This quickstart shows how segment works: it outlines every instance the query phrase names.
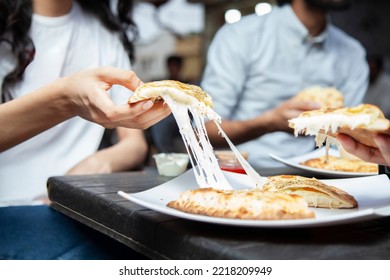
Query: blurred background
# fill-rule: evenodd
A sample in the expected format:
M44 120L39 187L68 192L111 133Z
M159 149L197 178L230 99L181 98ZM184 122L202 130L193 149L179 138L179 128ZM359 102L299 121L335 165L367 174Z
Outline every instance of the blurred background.
M146 0L138 0L133 14L140 31L140 37L136 46L136 61L133 68L144 81L163 79L169 77L167 58L171 56L179 56L180 60L171 59L172 63L181 63L181 68L177 66L174 71L181 71L179 80L197 84L201 77L208 46L215 33L223 24L236 22L244 15L255 13L261 16L271 11L273 7L279 3L275 0ZM352 6L348 11L334 12L330 15L332 22L361 42L369 56L383 57L385 73L390 71L390 37L387 30L390 26L390 18L387 14L390 10L390 1L382 0L355 0Z

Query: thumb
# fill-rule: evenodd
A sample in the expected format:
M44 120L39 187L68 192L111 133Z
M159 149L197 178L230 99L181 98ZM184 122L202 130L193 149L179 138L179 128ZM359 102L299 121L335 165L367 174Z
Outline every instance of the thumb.
M128 70L111 67L102 67L98 69L98 75L100 79L106 82L108 82L112 84L117 84L123 86L132 91L133 91L139 87L142 83L142 82L136 74L135 72Z

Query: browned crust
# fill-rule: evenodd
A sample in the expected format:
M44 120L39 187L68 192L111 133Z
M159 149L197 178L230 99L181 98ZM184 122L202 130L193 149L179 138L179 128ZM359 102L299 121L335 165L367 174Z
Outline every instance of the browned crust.
M202 102L206 104L207 106L211 107L213 106L211 97L204 90L198 86L184 83L174 80L163 80L150 82L145 83L138 87L134 94L131 95L128 101L129 104L149 99L153 101L157 101L163 98L160 96L154 96L152 97L147 94L145 94L145 90L150 89L158 89L162 88L169 89L174 89L178 90L184 94L190 95Z
M312 158L300 163L302 165L315 168L334 171L352 172L363 173L378 173L378 165L360 160L356 159L343 158L332 156L328 156L328 159L326 159L326 156L319 156L321 157Z
M314 218L314 212L308 209L305 201L299 196L295 195L283 194L272 192L264 192L260 190L220 190L209 188L202 188L185 192L177 200L169 202L167 206L184 212L222 218L258 220L278 220L299 219Z
M355 198L346 192L333 186L330 186L323 183L314 178L308 178L300 176L292 175L280 175L278 176L273 176L269 177L266 183L263 187L263 190L268 191L272 191L292 194L298 191L305 199L309 204L309 206L314 206L324 208L354 208L358 206L358 204ZM328 205L312 205L310 199L306 198L305 194L309 196L324 195L330 199L335 202Z

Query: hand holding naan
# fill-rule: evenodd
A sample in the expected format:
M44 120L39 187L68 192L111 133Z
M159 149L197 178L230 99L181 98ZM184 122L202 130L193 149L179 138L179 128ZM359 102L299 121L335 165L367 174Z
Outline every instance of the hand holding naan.
M290 132L292 131L288 124L288 120L294 118L298 117L302 112L306 111L315 110L319 108L321 105L315 102L305 101L298 100L294 98L292 98L282 103L273 109L269 111L265 112L264 116L269 118L270 128L271 126L273 131L283 131Z
M390 135L384 134L377 134L374 136L374 140L378 148L373 147L365 145L357 141L351 137L345 134L339 133L337 137L338 141L340 142L347 152L355 155L365 161L376 163L381 165L390 166Z

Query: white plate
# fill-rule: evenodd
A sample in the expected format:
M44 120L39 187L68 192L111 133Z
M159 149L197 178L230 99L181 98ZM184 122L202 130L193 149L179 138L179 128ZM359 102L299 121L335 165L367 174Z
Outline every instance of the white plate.
M282 228L305 227L313 227L331 225L343 224L371 219L384 216L390 216L390 181L386 175L380 175L346 179L342 179L320 180L326 183L337 187L346 191L355 197L359 204L359 208L353 209L322 209L312 208L315 212L317 218L309 219L268 221L260 220L247 220L220 218L191 214L179 211L166 206L167 203L178 198L184 191L197 188L197 184L192 169L185 173L163 184L143 192L128 194L120 191L118 194L131 201L150 209L173 216L196 221L234 226L253 227ZM229 172L224 172L225 176L232 185L238 188L245 188L249 183L249 179L246 175Z
M377 175L377 173L353 172L334 171L330 170L323 169L310 167L299 164L304 161L325 155L325 147L317 149L309 153L299 156L288 158L283 158L274 154L269 154L270 157L275 160L285 164L285 165L293 167L302 170L307 171L311 173L325 175L329 175L333 177L341 178L356 177L366 176ZM331 148L329 151L329 155L339 157L339 151Z

